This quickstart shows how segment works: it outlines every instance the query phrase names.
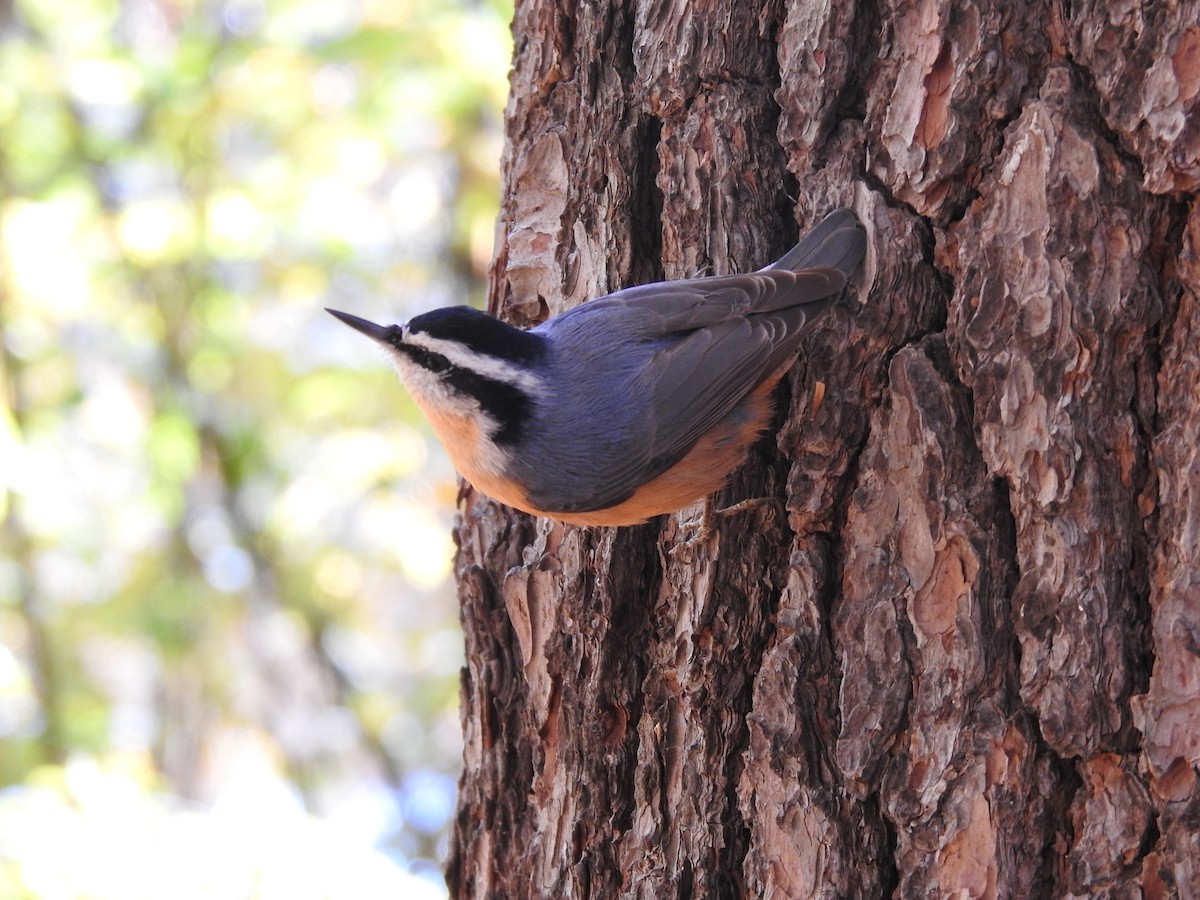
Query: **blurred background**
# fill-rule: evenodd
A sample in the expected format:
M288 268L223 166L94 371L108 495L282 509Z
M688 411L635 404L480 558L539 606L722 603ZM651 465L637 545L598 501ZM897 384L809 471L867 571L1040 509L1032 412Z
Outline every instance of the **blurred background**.
M8 0L0 3L0 898L415 898L445 896L441 873L460 757L456 688L462 650L450 571L455 475L377 349L321 311L327 305L387 323L448 302L481 302L496 213L511 9L506 0Z

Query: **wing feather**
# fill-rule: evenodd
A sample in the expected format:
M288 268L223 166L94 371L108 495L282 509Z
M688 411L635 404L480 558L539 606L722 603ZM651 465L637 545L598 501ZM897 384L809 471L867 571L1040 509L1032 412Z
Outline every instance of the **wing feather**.
M577 383L563 386L562 408L574 410L596 404L599 394L624 387L629 393L618 398L606 397L605 410L621 410L627 417L618 422L561 422L546 431L571 434L578 446L561 448L562 467L530 474L531 499L542 510L586 513L620 504L642 485L673 466L688 453L700 438L729 415L745 398L796 355L803 336L840 295L865 252L865 237L852 211L843 210L831 214L782 259L758 272L652 284L629 288L580 306L539 326L555 344L589 359L590 365L579 365ZM590 466L583 472L580 462L585 456ZM580 459L568 458L573 449Z

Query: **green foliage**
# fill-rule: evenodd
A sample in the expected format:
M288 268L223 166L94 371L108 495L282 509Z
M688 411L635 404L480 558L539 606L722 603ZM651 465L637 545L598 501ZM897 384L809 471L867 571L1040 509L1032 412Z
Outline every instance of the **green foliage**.
M172 4L20 0L0 13L0 783L69 796L69 772L81 760L149 773L133 781L206 804L221 797L231 777L224 749L239 733L316 815L337 807L350 785L373 783L381 804L403 810L408 773L427 770L450 776L457 770L457 614L448 580L454 474L395 379L369 345L322 313L332 305L386 322L435 305L477 298L488 260L498 190L499 126L509 48L505 2L269 0L186 0ZM438 833L381 824L377 838L411 860L438 859ZM19 862L0 849L0 895L34 896ZM68 775L47 788L46 767Z

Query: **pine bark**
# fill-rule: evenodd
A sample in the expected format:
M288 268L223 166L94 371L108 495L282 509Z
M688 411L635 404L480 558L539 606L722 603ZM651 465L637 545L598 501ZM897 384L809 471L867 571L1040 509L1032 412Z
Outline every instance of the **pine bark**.
M632 283L759 268L830 208L852 204L871 236L856 300L824 321L781 391L779 420L714 506L770 497L697 526L697 509L629 529L579 529L514 513L463 486L456 564L467 654L462 684L464 764L448 879L455 897L1200 897L1200 205L1200 8L1196 4L1091 0L1026 4L905 0L855 4L722 0L655 2L523 0L519 4L491 312L523 326Z

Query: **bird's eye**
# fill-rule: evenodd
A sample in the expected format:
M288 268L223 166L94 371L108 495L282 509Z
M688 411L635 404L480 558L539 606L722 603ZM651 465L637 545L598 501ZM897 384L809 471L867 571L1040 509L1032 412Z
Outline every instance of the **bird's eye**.
M438 354L430 354L426 358L424 362L425 366L429 371L440 374L446 371L450 368L450 363L445 357Z

